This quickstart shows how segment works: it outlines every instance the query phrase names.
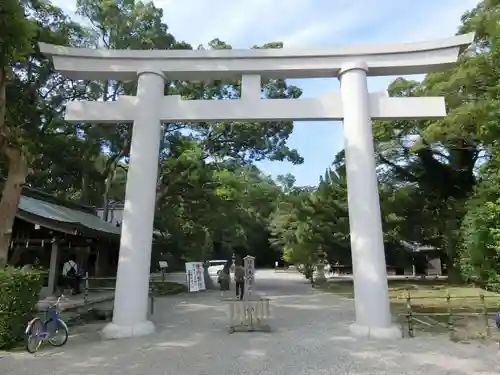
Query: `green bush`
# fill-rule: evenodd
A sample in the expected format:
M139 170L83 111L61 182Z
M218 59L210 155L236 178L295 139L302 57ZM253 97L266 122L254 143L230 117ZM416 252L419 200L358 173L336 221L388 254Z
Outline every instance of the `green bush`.
M472 207L465 217L463 224L462 234L464 238L463 245L460 251L459 263L462 275L467 282L475 283L494 291L500 291L500 199L493 201L488 201L476 206Z
M42 273L35 270L23 270L19 268L9 267L4 268L0 268L0 349L8 349L18 343L23 339L25 328L28 322L32 317L37 303L40 290L42 286Z
M467 203L467 212L462 223L461 234L463 242L459 252L458 264L464 280L496 292L500 292L500 173L500 154L495 152L490 162L481 168L478 178L478 183L474 189L474 193Z

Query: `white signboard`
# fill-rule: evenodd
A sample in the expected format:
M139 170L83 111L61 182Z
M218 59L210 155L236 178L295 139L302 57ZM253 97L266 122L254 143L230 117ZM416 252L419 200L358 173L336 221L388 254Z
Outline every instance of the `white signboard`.
M190 292L196 292L206 290L206 287L203 272L203 262L187 262L185 265L186 271L187 285Z
M254 267L255 262L255 258L251 256L247 256L244 258L245 278L248 279L254 279L255 273L255 265Z
M188 262L185 264L186 272L187 284L189 292L196 292L199 290L195 272L196 268L194 263L192 262Z
M159 267L162 269L166 269L168 266L168 262L166 261L159 261L158 264L159 262Z
M203 263L201 262L194 262L196 279L198 286L198 290L201 291L206 290L205 282L204 277L204 272Z
M255 279L255 258L252 256L247 256L245 257L244 257L245 279L245 298L251 297L250 296L251 292L252 292Z

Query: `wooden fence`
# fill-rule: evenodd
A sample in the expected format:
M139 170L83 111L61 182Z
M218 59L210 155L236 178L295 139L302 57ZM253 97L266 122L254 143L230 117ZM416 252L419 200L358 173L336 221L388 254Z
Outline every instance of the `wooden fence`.
M94 292L114 292L116 283L116 277L90 277L87 272L83 278L84 288L83 287L84 295L84 305L88 305L90 302L89 293ZM152 315L154 312L154 298L155 300L154 290L155 284L161 284L165 282L164 280L156 280L150 277L149 288L148 292L149 302L149 310Z
M496 325L497 316L500 310L500 306L494 306L488 305L488 300L495 297L498 301L498 296L481 294L473 296L472 295L452 296L448 291L445 296L412 296L408 289L405 296L397 299L406 299L406 311L397 313L400 320L403 336L414 337L417 331L434 333L437 331L449 333L451 339L459 341L470 339L491 339L500 340L500 330ZM442 299L446 300L446 309L437 309L447 311L425 311L429 308L422 309L418 309L426 299L431 300ZM472 300L477 299L475 302L476 306L472 308L454 307L453 304L457 300Z

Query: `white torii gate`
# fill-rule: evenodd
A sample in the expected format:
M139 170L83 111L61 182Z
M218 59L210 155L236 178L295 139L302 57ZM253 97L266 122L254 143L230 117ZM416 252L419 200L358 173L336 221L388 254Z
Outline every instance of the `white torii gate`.
M371 119L431 119L446 116L444 97L391 98L380 94L368 94L367 76L420 74L442 70L454 65L461 50L473 41L473 33L442 40L420 43L342 48L337 50L308 51L283 49L275 50L234 50L200 51L173 50L159 51L80 49L40 43L40 52L53 59L56 69L69 78L92 80L138 80L137 96L122 96L115 102L72 102L67 105L65 120L72 122L108 123L133 122L133 128L119 258L113 320L102 331L107 338L119 338L149 334L155 330L153 323L147 320L147 300L159 148L161 135L161 122L185 121L278 120L343 120L348 190L349 216L354 277L356 322L350 327L354 334L382 338L398 337L400 333L391 320L373 141ZM327 94L315 99L261 99L261 78L300 78L337 76L341 83L340 92ZM242 79L242 97L238 100L183 100L178 96L164 96L164 83L166 76L171 80Z

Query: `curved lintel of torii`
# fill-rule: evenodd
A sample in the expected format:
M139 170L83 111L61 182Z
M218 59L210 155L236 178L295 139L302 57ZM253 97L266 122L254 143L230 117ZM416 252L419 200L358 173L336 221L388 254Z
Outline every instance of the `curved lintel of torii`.
M427 42L372 46L357 46L328 51L274 49L266 50L224 50L212 51L170 50L166 51L148 50L108 50L71 48L40 43L41 52L53 59L56 69L70 78L89 79L126 79L135 80L140 72L155 72L171 79L197 79L232 78L237 77L242 79L242 97L238 100L227 101L183 100L178 96L166 96L161 99L162 103L158 115L161 121L169 122L182 121L236 121L250 119L261 121L274 120L320 121L343 120L344 112L340 92L333 92L314 99L283 99L261 100L261 81L267 77L279 78L331 76L339 76L346 65L359 62L366 67L366 76L372 75L425 73L446 69L456 62L459 53L473 41L475 34L465 34L449 38ZM368 96L370 119L432 119L444 117L447 113L443 97L390 98L379 93L373 93ZM68 104L65 119L71 122L107 123L133 122L138 112L138 97L122 96L114 103L92 102L73 102Z
M338 76L343 65L347 62L357 60L365 62L368 68L367 75L372 76L421 74L447 69L455 63L460 52L473 42L474 34L470 33L449 38L423 42L380 45L352 46L329 50L261 49L247 50L115 50L75 48L40 43L40 52L53 59L55 68L66 76L73 79L97 79L136 80L138 71L149 71L162 72L170 79L202 80L239 78L243 74L257 74L265 78L302 78Z

